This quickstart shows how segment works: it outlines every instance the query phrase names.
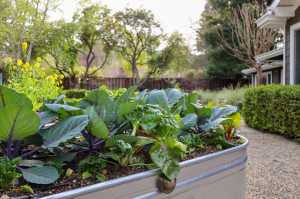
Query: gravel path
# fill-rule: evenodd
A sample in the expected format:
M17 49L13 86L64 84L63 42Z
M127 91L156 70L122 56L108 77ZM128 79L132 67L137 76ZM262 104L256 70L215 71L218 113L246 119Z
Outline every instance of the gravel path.
M252 128L247 127L242 123L239 129L238 133L246 137L249 141L248 152L247 175L247 191L246 198L249 199L288 199L286 198L300 199L300 145L292 140L281 135L263 132Z

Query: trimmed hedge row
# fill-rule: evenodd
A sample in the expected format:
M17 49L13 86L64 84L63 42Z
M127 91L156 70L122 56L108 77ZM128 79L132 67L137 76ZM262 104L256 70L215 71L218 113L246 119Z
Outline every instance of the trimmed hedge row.
M67 98L81 98L85 97L85 93L89 91L85 89L72 89L70 90L65 90L64 89L63 94L65 94Z
M250 126L264 131L271 132L277 132L296 139L296 140L300 140L300 85L294 85L293 86L287 85L276 85L272 84L267 86L261 86L254 88L247 89L244 94L243 103L243 117L246 123Z

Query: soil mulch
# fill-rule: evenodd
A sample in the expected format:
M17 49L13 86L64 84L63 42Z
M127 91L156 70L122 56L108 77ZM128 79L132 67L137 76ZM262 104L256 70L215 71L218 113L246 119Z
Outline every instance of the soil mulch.
M15 189L17 189L21 183L21 185L26 185L30 186L39 197L46 196L78 188L95 184L102 182L95 178L83 179L81 174L77 174L78 167L76 167L80 161L88 156L88 153L79 153L76 157L72 162L64 166L63 169L66 171L69 168L73 170L73 173L69 176L65 178L65 171L58 180L56 185L52 184L44 185L30 183L21 177L19 180L19 185L15 185ZM130 166L124 167L118 167L115 165L110 163L106 163L106 167L102 172L106 177L106 181L126 176L143 172L148 170L146 166L139 168L134 168ZM206 155L221 151L214 146L207 146L205 149L201 148L197 148L192 152L186 154L186 158L184 160L180 160L180 162L192 159ZM5 194L12 198L22 196L28 196L30 193L26 191L17 191L12 192L8 192ZM152 163L149 153L143 153L145 157L145 164L148 164ZM235 138L231 141L236 145L241 145L242 141L238 138ZM50 161L51 157L42 158L43 161ZM99 152L103 152L101 153L109 152L109 149L105 149ZM42 153L38 154L42 156ZM27 198L32 198L31 196Z

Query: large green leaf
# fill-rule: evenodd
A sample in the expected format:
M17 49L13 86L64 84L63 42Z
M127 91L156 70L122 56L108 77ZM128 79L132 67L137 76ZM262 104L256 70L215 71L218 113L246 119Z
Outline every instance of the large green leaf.
M77 136L87 125L89 121L88 116L86 115L83 115L79 116L75 116L69 117L65 119L46 129L41 129L39 133L42 135L44 143L43 148L55 147L59 145L59 143L67 141L67 140Z
M108 130L106 125L102 120L97 114L94 109L94 107L87 107L85 111L84 111L87 116L88 114L89 120L89 122L86 128L88 132L94 135L95 136L100 137L104 139L107 139L108 137L109 130Z
M110 100L109 94L104 90L100 89L95 89L91 91L90 91L87 96L82 99L80 106L85 109L86 108L90 106L103 106L106 102Z
M28 107L31 109L33 109L33 106L31 100L27 98L25 94L18 93L17 91L10 89L2 85L0 87L0 109L2 109L8 106L17 105L23 105Z
M46 166L42 167L35 167L27 169L22 168L18 167L22 172L24 179L30 182L38 184L49 184L54 182L58 177L58 173L56 169L54 167L50 166Z
M192 93L188 95L185 97L185 105L187 108L189 104L196 104L197 102L198 97L199 99L199 95L196 93Z
M167 103L161 99L158 99L159 103L159 106L165 110L169 113L171 112L170 108L169 108Z
M59 116L59 113L56 113L52 111L45 111L47 112L42 112L38 114L39 120L40 118L40 122L39 129L40 129L46 124L50 122L55 119L55 118Z
M173 107L173 105L178 103L179 101L183 96L181 92L177 89L172 88L170 89L165 90L168 100L168 106L169 108Z
M45 163L45 162L38 160L22 160L22 161L19 165L19 166L26 167L32 167L34 166L39 167L43 167Z
M197 115L199 124L201 125L205 123L211 116L211 108L207 108L203 106L200 106L196 104L189 104L187 108L183 113L185 115L189 114L194 113Z
M166 111L159 107L154 105L146 105L144 106L140 106L136 109L130 114L126 116L131 122L134 128L133 129L133 135L135 135L136 129L139 124L144 130L149 131L151 130L158 125L161 116L168 113Z
M173 139L169 139L171 140L166 140L162 142L159 142L153 146L149 152L151 157L152 161L157 164L157 165L162 171L169 180L173 180L177 177L178 177L180 170L179 159L181 151L181 148L175 145L175 143Z
M146 104L152 104L156 105L154 104L158 105L159 103L159 99L163 100L164 102L168 104L168 100L167 96L165 92L160 90L154 90L150 92L147 98Z
M123 121L125 120L127 115L131 114L138 104L139 101L134 101L132 102L126 102L120 105L120 107L118 113L117 124L119 124Z
M139 139L139 138L135 136L121 135L115 135L117 136L113 136L109 138L108 138L105 144L105 147L110 147L115 146L115 142L118 140L122 140L126 143L128 143L132 145L138 141Z
M182 130L188 130L192 127L196 125L198 117L195 113L189 113L191 114L187 114L185 117L181 118L181 122L184 124L184 128L183 126Z
M214 128L219 124L225 120L232 120L229 118L223 118L226 116L237 111L237 107L233 106L228 106L230 107L221 108L215 107L211 108L211 116L205 125L200 125L200 129L201 128L205 131L207 131Z
M97 106L94 108L97 114L107 125L111 123L114 119L116 114L115 115L114 103L113 99L109 98L110 99L103 104L98 106Z
M63 163L64 162L70 162L76 157L77 153L78 152L69 152L61 154L60 154L55 157L59 160L59 162Z
M59 118L61 119L65 119L66 117L73 116L83 115L84 114L82 109L75 107L66 105L58 104L46 104L46 107L51 110L60 114Z
M131 87L119 97L116 101L114 105L116 110L117 111L121 104L125 103L126 102L131 98L133 97L135 91L138 87L139 86L135 85Z
M158 128L152 129L152 134L160 139L165 139L176 138L179 130L180 129L179 124L176 117L172 115L164 115L160 117L160 120L158 124ZM180 117L179 118L180 120Z
M9 106L0 110L0 140L7 142L10 139L12 142L18 140L22 140L27 137L34 134L38 131L40 122L40 120L34 111L30 108L26 106L18 105L14 105L16 106Z
M147 89L146 89L143 91L138 93L137 98L136 96L135 100L141 100L147 93Z

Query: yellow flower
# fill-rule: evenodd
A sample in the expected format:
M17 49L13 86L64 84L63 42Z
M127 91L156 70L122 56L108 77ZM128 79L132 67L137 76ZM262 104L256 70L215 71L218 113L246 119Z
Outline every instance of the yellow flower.
M39 68L42 70L44 70L44 68Z
M40 62L41 60L41 58L39 56L37 59L37 62Z
M27 50L27 44L28 43L24 42L22 44L22 49L23 51Z
M58 89L60 88L56 87L56 91L60 90Z
M25 63L24 65L25 69L27 67L29 67L29 63Z
M64 82L60 81L60 85L61 84Z
M32 73L33 72L29 72L30 76Z
M16 70L18 68L15 66L13 66L13 70Z
M18 60L17 63L17 65L21 66L22 64L22 60Z
M37 79L34 79L35 82L37 82Z
M40 67L40 63L36 63L35 66L37 68L39 68Z
M63 79L64 77L64 75L60 75L60 78Z
M9 57L8 56L7 60L9 63L13 60Z
M34 68L30 67L29 66L29 70L32 70Z

